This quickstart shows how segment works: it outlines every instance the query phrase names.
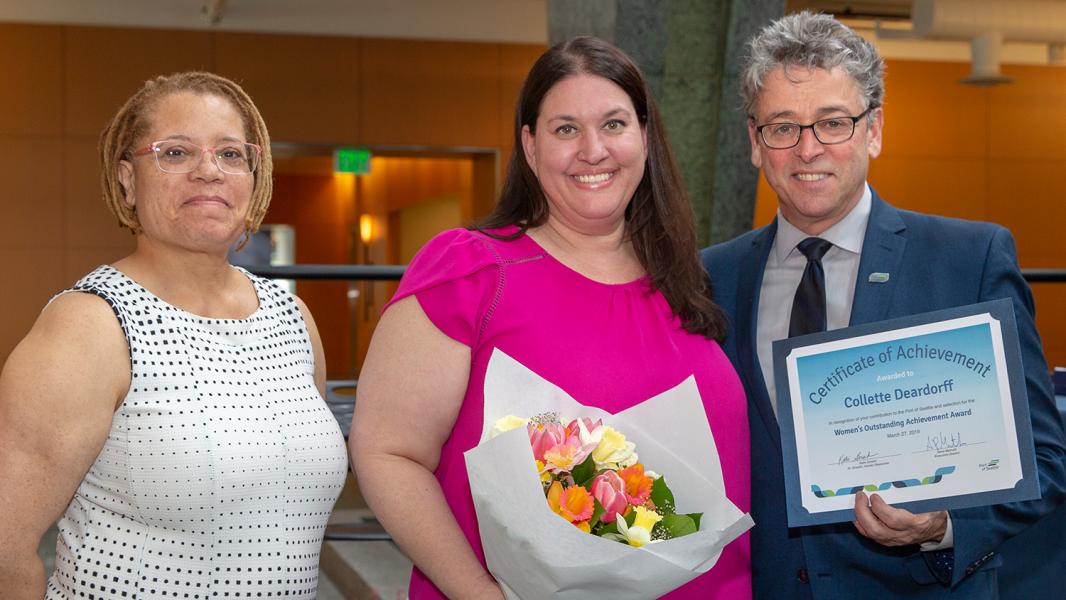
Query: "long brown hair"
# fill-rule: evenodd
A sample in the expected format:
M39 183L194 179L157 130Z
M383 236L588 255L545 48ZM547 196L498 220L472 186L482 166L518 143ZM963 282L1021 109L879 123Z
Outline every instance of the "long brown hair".
M525 160L521 136L526 125L534 135L541 104L550 89L564 78L579 74L596 75L615 83L628 95L645 130L647 139L647 159L644 175L626 209L626 232L643 267L650 277L653 287L661 292L686 331L720 341L725 337L725 315L710 299L710 281L699 260L692 214L684 184L666 136L659 112L641 71L621 50L596 37L578 37L551 48L540 57L527 75L517 102L514 129L514 146L500 198L493 213L475 227L480 230L515 225L523 232L546 222L549 208L538 179Z

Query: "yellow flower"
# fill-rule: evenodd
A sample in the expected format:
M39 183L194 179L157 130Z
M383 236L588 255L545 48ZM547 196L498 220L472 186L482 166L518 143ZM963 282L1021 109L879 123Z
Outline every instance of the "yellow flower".
M544 462L535 459L535 463L540 477L541 482L547 482L551 481L552 474L547 470Z
M617 527L619 532L631 546L637 547L641 547L651 542L651 531L655 524L662 520L662 516L641 506L637 506L633 508L635 513L635 517L633 525L627 525L625 519L619 514L616 519Z
M528 419L524 419L514 415L508 415L496 420L490 433L490 439L508 431L524 426L528 423Z
M653 528L654 525L661 521L663 517L657 513L640 506L634 508L636 515L633 526L645 528L649 531Z
M627 441L625 435L608 426L601 426L591 433L592 438L598 438L598 444L592 455L597 468L625 468L637 462L637 455L635 451L635 444Z

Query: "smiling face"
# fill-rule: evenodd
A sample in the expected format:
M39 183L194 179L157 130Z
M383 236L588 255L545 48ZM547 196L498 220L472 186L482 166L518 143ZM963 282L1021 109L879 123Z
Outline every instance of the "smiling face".
M638 118L631 100L622 88L607 79L595 75L579 74L562 79L549 90L541 103L535 133L526 125L521 132L526 161L538 179L549 206L549 220L577 232L594 235L615 232L624 226L625 211L643 176L647 156L645 131Z
M804 130L799 143L788 149L768 149L758 138L755 126L776 122L791 122L804 125L832 117L856 116L866 109L860 89L854 79L839 68L828 70L792 66L786 73L782 66L769 73L765 79L748 125L753 164L762 169L767 181L777 194L782 217L809 235L818 235L846 216L861 198L870 160L880 154L884 113L877 107L856 124L853 137L844 143L829 145L822 144L814 136L812 130Z
M155 158L150 153L119 162L118 175L125 191L125 204L135 208L141 228L139 241L224 254L244 231L254 182L253 174L237 175L221 172L211 154L205 152L192 172L179 174L162 172L157 166ZM230 102L217 96L181 92L162 97L148 115L148 134L136 142L135 150L157 141L176 140L211 148L228 143L246 141L245 127L240 115Z

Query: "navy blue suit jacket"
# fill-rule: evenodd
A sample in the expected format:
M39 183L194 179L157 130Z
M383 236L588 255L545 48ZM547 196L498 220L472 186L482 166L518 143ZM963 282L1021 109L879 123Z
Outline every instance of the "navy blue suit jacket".
M895 209L875 194L860 261L850 324L855 325L1000 298L1012 298L1015 309L1028 394L1042 498L1036 501L950 511L954 535L954 560L951 581L941 582L917 546L885 547L860 535L851 523L791 529L787 528L780 433L767 393L757 356L756 323L762 276L776 231L776 222L702 251L702 259L712 281L714 299L731 317L730 332L722 346L739 373L748 394L752 457L752 562L755 597L777 599L878 597L883 598L998 598L997 571L1000 544L1061 504L1066 494L1066 444L1033 316L1034 308L1031 292L1018 268L1012 235L998 225L945 218ZM867 278L874 272L891 274L888 283L870 283Z

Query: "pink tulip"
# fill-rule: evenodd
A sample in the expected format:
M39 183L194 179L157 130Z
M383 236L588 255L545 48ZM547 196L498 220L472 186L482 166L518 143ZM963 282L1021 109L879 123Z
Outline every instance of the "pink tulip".
M624 514L628 506L624 481L615 471L607 471L594 478L590 486L590 490L594 498L599 501L605 510L600 520L606 523L614 522L617 514Z
M545 452L563 443L567 438L565 429L559 424L550 424L530 423L527 428L535 459L543 462L547 462L544 457Z
M596 447L595 445L582 445L578 437L571 437L562 443L546 450L544 454L544 462L552 473L569 472L581 464Z
M579 430L578 419L573 420L567 425L566 430L567 437L575 437L579 435ZM585 423L587 431L593 431L602 425L602 418L595 421L587 417L584 417L580 419Z

